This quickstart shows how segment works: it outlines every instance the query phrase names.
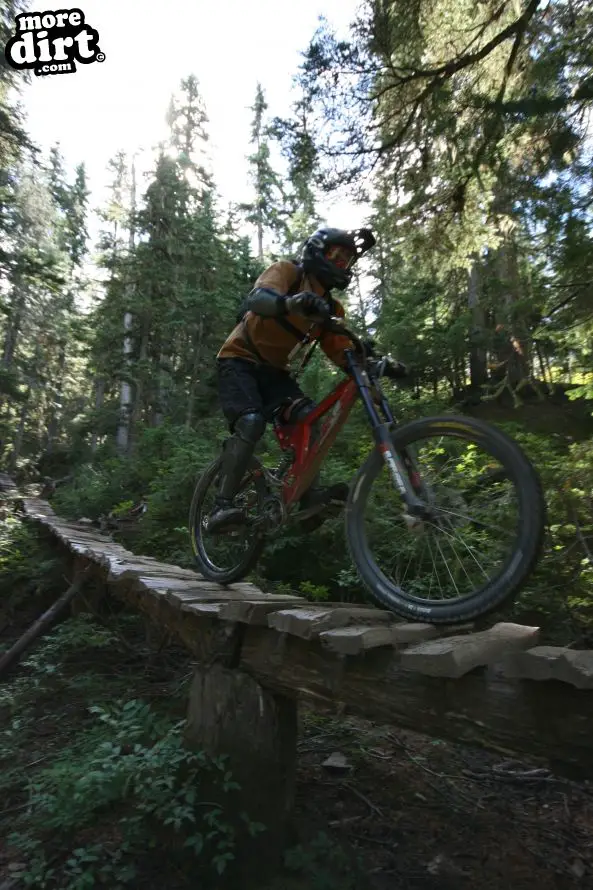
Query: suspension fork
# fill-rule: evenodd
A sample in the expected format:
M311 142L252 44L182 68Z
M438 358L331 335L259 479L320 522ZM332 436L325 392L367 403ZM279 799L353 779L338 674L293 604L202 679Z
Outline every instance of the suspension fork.
M406 451L401 456L394 447L391 434L397 425L388 402L378 384L370 378L368 371L360 366L354 359L354 351L346 350L347 366L356 383L363 404L369 420L373 437L394 483L407 507L407 512L414 517L425 518L428 514L427 504L417 496L410 475L419 476L413 461ZM379 407L383 416L379 414L371 393L373 387L379 396Z

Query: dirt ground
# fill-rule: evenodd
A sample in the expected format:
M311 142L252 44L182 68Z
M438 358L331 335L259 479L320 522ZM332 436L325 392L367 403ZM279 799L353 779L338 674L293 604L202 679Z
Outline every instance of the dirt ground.
M310 712L304 721L308 729L300 744L297 818L301 824L324 826L353 849L363 864L364 885L375 890L467 890L478 887L482 890L568 890L593 886L593 782L570 782L524 763L404 731L350 718L322 720ZM343 754L350 769L340 771L321 765L333 751Z

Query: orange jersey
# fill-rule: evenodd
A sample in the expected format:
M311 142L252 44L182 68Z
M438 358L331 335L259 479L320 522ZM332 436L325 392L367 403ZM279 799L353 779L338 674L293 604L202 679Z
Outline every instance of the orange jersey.
M296 336L282 327L274 317L263 317L249 310L243 319L232 331L220 349L217 358L240 358L257 363L261 361L283 370L287 369L289 355L298 342ZM318 340L325 354L339 367L345 368L344 350L352 347L351 341L342 335L325 332L320 324L314 324L304 316L294 313L282 316L304 335L309 332L312 340ZM270 289L282 296L286 296L302 275L302 271L290 261L280 261L273 264L259 276L253 287ZM304 276L299 285L299 292L308 291L323 296L325 292L318 283ZM343 305L332 297L332 314L343 319L345 314ZM257 354L250 348L252 344Z

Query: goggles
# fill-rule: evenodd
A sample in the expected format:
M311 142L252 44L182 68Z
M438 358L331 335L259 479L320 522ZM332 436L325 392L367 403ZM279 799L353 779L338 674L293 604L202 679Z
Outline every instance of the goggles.
M344 270L348 270L353 266L357 259L356 254L347 248L341 245L333 245L328 247L324 254L325 258L339 268Z

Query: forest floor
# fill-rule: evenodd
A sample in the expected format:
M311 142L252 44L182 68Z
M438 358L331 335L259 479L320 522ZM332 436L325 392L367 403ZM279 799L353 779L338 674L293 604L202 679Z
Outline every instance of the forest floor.
M478 887L482 890L529 890L561 890L589 886L593 878L593 783L564 781L549 774L538 776L531 765L386 726L377 726L354 718L328 719L325 724L311 714L306 720L299 761L299 815L304 825L315 824L355 850L369 881L360 885L373 890L467 890ZM344 753L353 768L348 778L332 778L321 764L332 750Z
M479 890L569 890L590 886L593 879L593 783L567 781L504 757L305 706L301 711L295 832L284 872L260 890ZM144 627L136 615L112 615L106 628L86 614L61 623L0 686L0 890L19 890L27 885L72 890L88 886L124 886L116 883L90 882L90 874L46 883L32 881L26 848L14 848L10 832L28 832L33 839L43 837L45 816L30 806L31 789L54 769L75 769L88 756L94 731L89 707L110 699L140 699L177 720L184 717L191 666L187 653L172 643L158 651L147 648ZM125 887L175 890L195 884L175 866L168 867L166 847ZM7 647L36 615L24 610L0 636L0 644ZM97 818L73 844L105 843L105 820ZM346 769L338 772L322 764L335 751L345 756ZM46 839L54 864L69 855ZM108 835L117 828L111 819Z

